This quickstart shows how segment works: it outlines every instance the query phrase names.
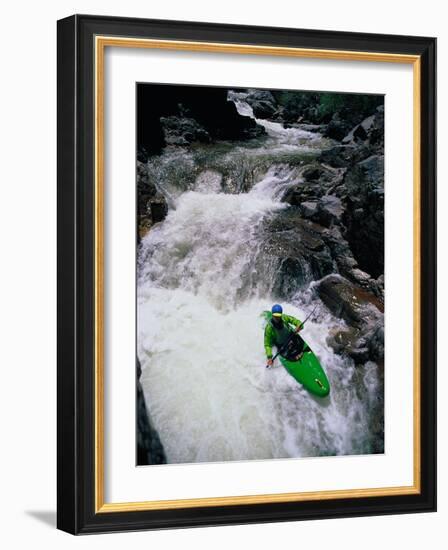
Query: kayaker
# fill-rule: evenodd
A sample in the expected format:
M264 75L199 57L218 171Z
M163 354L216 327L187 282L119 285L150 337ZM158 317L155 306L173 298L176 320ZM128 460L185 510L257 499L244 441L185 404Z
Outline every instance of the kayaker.
M297 333L301 331L303 327L302 322L294 317L283 313L283 307L279 304L274 304L271 309L272 315L270 322L267 323L264 334L264 345L267 358L267 366L270 367L273 365L273 356L272 347L275 345L278 351L290 339L292 332ZM304 344L302 338L297 335L297 338L291 338L291 347L296 358L302 353Z

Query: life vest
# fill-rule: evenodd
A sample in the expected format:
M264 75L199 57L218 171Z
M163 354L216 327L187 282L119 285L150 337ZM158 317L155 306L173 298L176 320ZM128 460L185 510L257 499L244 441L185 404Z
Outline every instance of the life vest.
M279 347L283 346L290 337L292 333L291 329L290 329L288 324L284 320L281 328L276 327L271 320L270 323L272 328L274 332L275 346Z

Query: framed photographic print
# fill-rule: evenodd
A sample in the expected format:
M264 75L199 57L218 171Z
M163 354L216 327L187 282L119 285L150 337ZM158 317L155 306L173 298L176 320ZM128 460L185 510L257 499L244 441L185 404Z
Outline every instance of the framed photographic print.
M435 72L436 40L430 38L76 15L58 22L58 527L72 534L432 511L436 508Z

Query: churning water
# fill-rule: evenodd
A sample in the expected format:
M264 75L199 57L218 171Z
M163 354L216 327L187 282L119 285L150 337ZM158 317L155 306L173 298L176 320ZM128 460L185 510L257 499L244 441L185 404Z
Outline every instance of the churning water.
M372 453L372 407L381 389L377 366L371 362L358 371L351 360L334 354L325 342L330 329L343 326L343 322L330 314L313 292L313 283L299 288L290 303L283 302L284 311L303 320L317 304L317 310L302 334L318 356L328 375L332 389L329 397L322 399L311 396L281 366L267 371L263 345L264 322L260 314L279 298L272 294L277 265L264 248L262 224L265 218L285 208L280 198L292 182L293 167L275 159L293 148L297 155L319 147L320 135L300 130L300 142L279 124L268 130L268 137L251 144L234 144L230 147L205 146L194 154L186 150L167 150L159 159L150 161L149 167L159 189L167 196L170 206L166 219L152 228L143 240L139 249L138 282L138 352L143 372L141 380L152 421L159 434L169 463L200 462ZM233 192L223 192L242 165L252 186L234 182ZM239 113L251 115L250 109L239 97ZM173 167L181 167L182 183Z

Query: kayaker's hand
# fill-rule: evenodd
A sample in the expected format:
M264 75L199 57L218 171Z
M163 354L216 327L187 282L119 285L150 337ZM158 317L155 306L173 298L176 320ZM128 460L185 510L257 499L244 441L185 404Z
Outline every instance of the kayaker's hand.
M296 328L295 332L297 333L301 331L303 329L303 325L298 325Z
M267 360L267 364L266 367L269 368L273 366L273 359L271 358Z

